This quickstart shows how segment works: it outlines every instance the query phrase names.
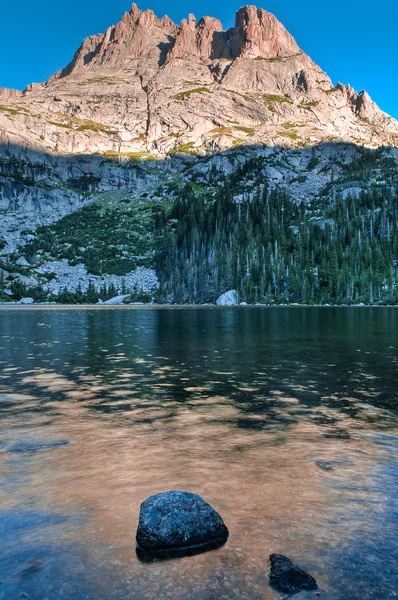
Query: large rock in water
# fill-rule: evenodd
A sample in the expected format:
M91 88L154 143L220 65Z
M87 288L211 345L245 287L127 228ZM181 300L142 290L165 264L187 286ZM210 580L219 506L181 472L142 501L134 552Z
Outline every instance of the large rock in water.
M270 557L271 568L269 578L270 585L280 592L289 594L298 592L302 590L314 590L318 587L315 579L304 571L295 565L285 556L277 554L272 554Z
M236 291L235 290L231 290L223 294L217 299L216 304L219 306L233 306L238 304L238 295Z
M151 496L141 504L139 521L136 539L138 549L148 552L162 552L191 549L225 542L229 536L229 532L220 515L207 503L199 495L182 491L170 491Z

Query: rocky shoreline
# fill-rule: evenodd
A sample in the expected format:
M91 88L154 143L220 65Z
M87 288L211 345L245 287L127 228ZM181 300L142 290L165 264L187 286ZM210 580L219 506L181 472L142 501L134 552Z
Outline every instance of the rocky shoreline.
M298 304L294 303L290 304L252 304L242 303L238 305L228 306L219 306L216 304L166 304L135 302L128 304L109 304L105 303L97 304L89 304L85 303L79 304L70 304L51 302L45 302L25 303L14 301L16 302L0 302L0 308L17 308L21 309L25 308L53 308L57 309L62 308L71 308L80 309L84 308L95 309L107 309L111 308L134 309L221 309L229 308L240 309L246 308L250 309L257 308L381 308L398 308L398 305L362 304Z
M181 490L174 490L166 492L159 493L148 498L141 504L136 539L136 549L138 557L145 562L162 559L170 559L195 553L199 553L222 547L229 538L230 533L219 513L199 495ZM317 580L297 566L286 556L279 554L270 554L269 559L270 564L269 585L281 593L294 594L303 590L313 591L318 589Z

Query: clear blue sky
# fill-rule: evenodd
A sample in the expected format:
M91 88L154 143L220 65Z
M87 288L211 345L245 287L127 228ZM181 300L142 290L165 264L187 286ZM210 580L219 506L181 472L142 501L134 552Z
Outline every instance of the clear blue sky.
M358 91L366 89L383 110L398 118L398 45L397 40L398 18L398 0L359 0L355 1L345 0L282 0L258 0L257 5L275 14L295 37L299 45L327 72L334 82L350 83ZM0 39L0 87L10 87L22 89L30 82L44 81L52 74L70 62L75 51L86 36L105 31L108 26L117 22L125 11L130 9L131 3L127 0L57 0L0 0L0 21L2 25ZM218 2L206 0L138 0L137 4L142 9L151 8L160 17L167 13L177 23L191 11L199 18L204 15L215 16L221 20L225 29L233 25L235 12L245 2L222 0Z

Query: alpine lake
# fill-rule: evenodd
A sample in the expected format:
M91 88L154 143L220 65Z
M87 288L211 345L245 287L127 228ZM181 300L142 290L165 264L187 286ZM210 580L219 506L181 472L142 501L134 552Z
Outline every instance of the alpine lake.
M0 317L0 599L11 600L24 597L33 600L230 600L277 600L284 596L268 585L269 554L281 553L318 580L318 591L296 593L294 599L357 600L392 600L398 597L398 310L394 308L272 307L203 308L75 307L2 307ZM142 560L136 553L135 538L141 501L155 493L181 489L199 494L221 514L231 534L226 544L216 550L163 560Z

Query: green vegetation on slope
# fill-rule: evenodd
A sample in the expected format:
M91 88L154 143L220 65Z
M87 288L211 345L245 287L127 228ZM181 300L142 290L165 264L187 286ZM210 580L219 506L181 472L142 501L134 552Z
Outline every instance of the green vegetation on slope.
M157 188L155 202L143 196L138 200L132 200L128 191L106 194L93 203L49 226L40 228L35 238L22 250L25 257L35 265L44 260L67 258L71 264L84 263L90 273L123 275L138 266L154 267L161 282L158 300L166 302L210 303L228 289L235 288L245 302L290 302L319 304L360 303L398 304L398 198L395 190L398 186L398 172L395 161L382 150L357 150L350 165L340 159L337 147L332 163L340 168L340 175L324 187L320 194L307 203L297 201L294 196L278 188L270 190L263 168L270 163L263 157L250 159L229 176L223 175L215 168L209 167L207 183L197 175L189 182L176 179ZM313 173L326 171L329 167L314 150L308 159L305 174L301 171L290 183L307 185ZM83 301L82 293L77 292L62 301ZM40 298L40 289L28 294ZM93 182L77 182L86 187ZM283 133L292 133L288 126ZM16 296L24 291L15 289ZM353 198L348 194L354 187Z
M11 115L15 115L24 113L25 114L29 114L29 110L23 107L20 107L12 108L2 105L0 105L0 111L6 112Z
M291 138L289 139L296 140L301 139L301 138L297 133L296 131L289 130L287 131L280 131L278 134L279 136L284 137Z
M275 112L275 104L285 104L283 103L293 104L292 100L284 96L276 94L264 94L263 97L266 101L268 106L268 110L272 111L270 112Z
M339 91L341 90L338 87L334 87L327 90L324 90L327 95L330 95Z
M264 94L264 98L269 102L284 103L294 104L292 100L284 96L276 94Z
M261 161L252 160L225 182L212 203L189 187L180 192L171 210L162 212L157 222L162 232L156 262L158 275L161 279L163 301L172 298L177 302L209 302L228 289L235 288L246 302L346 303L370 302L398 303L398 275L397 270L398 248L398 199L389 192L375 189L363 193L359 199L337 197L318 199L309 206L298 204L284 192L276 190L270 191L266 184L244 203L234 203L233 196L239 191L241 179L248 174L260 173Z
M256 103L256 100L249 96L249 95L238 92L234 90L228 89L224 90L235 95L239 96L248 102L255 103Z
M111 129L103 124L88 120L83 122L77 127L77 131L90 131L104 133L108 135L117 135L119 131Z
M192 90L183 91L174 96L176 100L181 100L185 98L188 98L190 95L195 94L211 93L209 89L205 87L198 87L200 88L190 89Z
M29 260L36 259L38 251L42 254L47 253L54 259L68 259L71 264L85 263L88 271L95 275L107 274L124 275L139 266L151 266L153 262L154 234L153 221L158 209L157 205L127 199L115 205L93 203L49 226L39 228L35 239L27 244L22 251Z

